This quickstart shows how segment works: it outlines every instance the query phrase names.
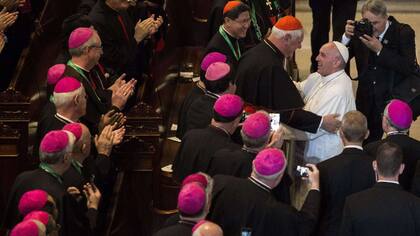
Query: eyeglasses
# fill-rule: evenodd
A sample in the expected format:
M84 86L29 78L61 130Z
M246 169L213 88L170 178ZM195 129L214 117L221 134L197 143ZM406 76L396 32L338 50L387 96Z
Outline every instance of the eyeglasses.
M250 18L246 18L248 19L244 19L240 21L236 20L234 20L235 22L242 25L246 25L250 24L251 20Z
M103 50L103 46L93 45L88 48L95 48Z

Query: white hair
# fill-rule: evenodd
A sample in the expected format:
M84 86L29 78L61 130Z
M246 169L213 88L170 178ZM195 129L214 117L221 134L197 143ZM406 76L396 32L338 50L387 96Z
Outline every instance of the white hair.
M54 92L53 95L53 101L55 105L56 108L66 107L70 105L75 96L82 96L83 94L84 89L82 85L79 88L71 92L62 93L58 93Z
M290 35L292 40L296 40L301 38L303 35L303 29L293 30L287 31L276 28L278 27L273 26L272 28L271 35L278 39L280 39L284 37L288 34Z
M85 49L90 47L96 44L97 44L97 39L96 41L93 33L92 36L84 43L80 46L76 48L72 48L68 50L70 55L72 56L76 56L77 57L83 55L83 53Z
M58 162L64 158L65 154L72 152L75 141L76 138L75 138L74 134L68 131L63 131L67 133L68 137L68 143L66 147L66 148L59 152L55 153L45 153L40 150L39 151L39 157L41 162L49 164L57 164Z

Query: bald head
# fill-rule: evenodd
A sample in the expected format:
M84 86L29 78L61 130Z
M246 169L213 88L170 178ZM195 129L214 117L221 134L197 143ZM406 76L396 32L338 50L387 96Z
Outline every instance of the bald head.
M221 228L221 227L214 223L209 221L205 221L205 222L200 224L193 232L192 236L223 236L223 232Z

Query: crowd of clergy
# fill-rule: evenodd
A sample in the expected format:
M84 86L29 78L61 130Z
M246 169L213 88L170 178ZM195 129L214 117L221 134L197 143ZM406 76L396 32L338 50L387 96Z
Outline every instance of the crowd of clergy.
M341 42L325 42L316 57L317 71L300 81L293 81L286 67L303 41L304 29L298 18L288 15L266 20L273 27L263 27L260 17L265 17L252 1L215 1L210 23L217 24L200 65L200 78L186 96L179 111L176 135L181 143L172 165L173 180L181 186L177 200L178 213L168 219L155 235L231 236L306 235L391 235L420 236L420 142L410 137L408 130L418 114L418 108L408 101L390 97L388 74L401 75L418 65L415 57L414 30L388 15L385 4L379 0L369 0L362 6L362 16L373 24L373 35L355 35L354 20L347 21ZM89 13L72 16L64 22L63 29L66 39L56 64L47 71L47 100L38 122L37 138L33 153L39 157L39 168L21 173L16 179L11 191L3 223L11 236L70 235L103 235L116 171L111 155L113 147L123 141L125 133L125 112L133 104L147 59L148 41L158 33L165 20L157 14L142 18L129 10L136 1L116 0L100 0L90 6ZM351 79L346 70L349 60L365 49L365 57L359 55L359 88L355 99ZM296 141L303 143L298 154L284 150L285 144ZM300 206L295 203L298 198L304 200Z

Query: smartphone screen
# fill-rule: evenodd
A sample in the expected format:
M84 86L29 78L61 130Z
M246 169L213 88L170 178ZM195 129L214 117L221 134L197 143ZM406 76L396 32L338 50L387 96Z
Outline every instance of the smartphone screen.
M278 129L280 125L280 114L278 113L269 113L269 115L271 119L271 129L274 131Z
M241 232L241 236L251 236L251 232L253 231L249 228L242 228Z

